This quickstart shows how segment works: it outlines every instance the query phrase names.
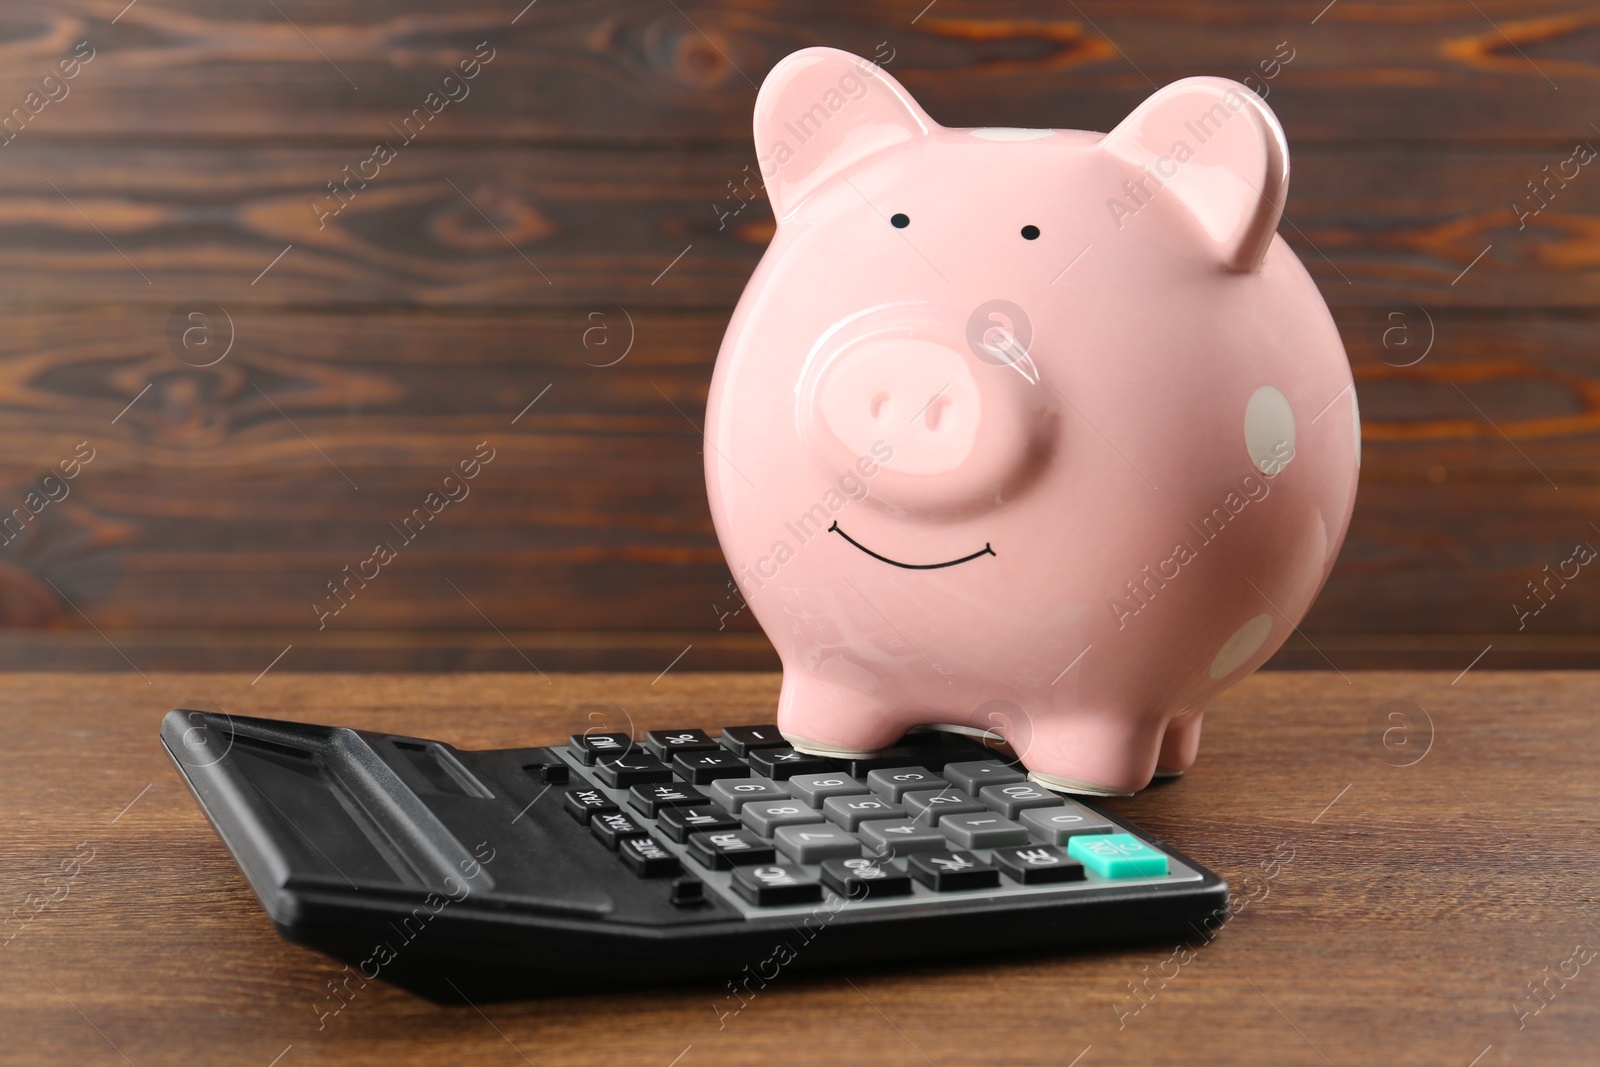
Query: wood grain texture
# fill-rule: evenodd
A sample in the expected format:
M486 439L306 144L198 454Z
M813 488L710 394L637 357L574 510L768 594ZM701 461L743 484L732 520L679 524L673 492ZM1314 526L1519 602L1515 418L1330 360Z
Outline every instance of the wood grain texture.
M1584 130L1599 72L1600 16L1560 0L1485 0L1481 3L1341 3L1318 19L1319 3L1151 2L1043 5L1012 0L901 0L865 5L842 0L779 5L763 0L668 5L624 0L459 5L284 2L273 7L145 0L123 13L117 0L70 0L49 9L17 9L5 19L7 53L0 99L20 99L76 41L89 40L98 51L61 104L47 106L26 136L370 138L417 106L479 42L489 41L496 56L428 136L451 141L509 138L693 145L747 140L756 84L779 59L802 46L830 45L879 59L947 126L1061 126L1063 106L1082 116L1082 128L1107 129L1157 85L1197 73L1259 78L1283 41L1293 53L1288 66L1267 81L1270 101L1297 138L1309 140L1564 141Z
M443 1009L373 982L320 1032L314 1007L339 965L277 937L158 744L158 719L170 705L206 700L235 711L441 738L464 748L554 743L598 709L632 730L767 717L778 692L774 675L562 676L307 676L276 672L252 687L250 675L0 676L0 719L13 726L0 758L0 898L4 912L61 888L59 864L85 844L94 857L58 899L0 948L0 1064L77 1063L271 1063L346 1064L516 1063L641 1065L814 1064L1089 1065L1288 1065L1591 1064L1599 1014L1592 962L1535 1002L1526 986L1563 969L1578 945L1596 950L1596 780L1592 772L1600 681L1590 673L1498 674L1473 670L1452 686L1450 674L1275 674L1250 677L1213 706L1199 764L1186 777L1113 804L1118 811L1224 874L1243 905L1215 939L1177 957L1174 944L780 977L718 1030L715 985ZM1382 747L1386 704L1410 700L1412 730Z
M74 603L103 629L290 628L312 638L327 584L369 553L479 441L497 451L467 499L451 507L329 626L338 631L483 628L483 615L508 631L752 631L749 615L720 619L729 581L705 508L698 426L725 311L644 311L632 316L609 304L602 310L340 313L267 309L239 315L239 352L210 369L186 367L161 350L165 317L117 306L15 315L0 436L0 493L15 501L81 439L99 450L68 496L0 550L0 617L9 626L81 626ZM1358 510L1334 577L1303 627L1307 634L1416 633L1492 634L1514 629L1530 582L1595 536L1597 412L1584 344L1596 328L1589 314L1490 313L1413 307L1346 310L1338 317L1355 365L1366 443ZM1551 637L1600 628L1600 585L1574 580L1520 632Z
M142 669L205 665L247 670L275 648L298 643L308 668L523 668L523 647L561 667L651 669L665 641L700 644L710 667L772 664L750 615L722 619L728 579L703 498L699 433L710 370L729 312L773 231L764 196L719 223L748 167L753 83L793 48L828 43L879 59L945 124L1111 127L1158 84L1197 73L1253 79L1287 128L1295 167L1283 234L1321 286L1351 354L1365 427L1362 485L1350 534L1332 580L1277 665L1458 664L1492 641L1506 664L1599 664L1600 582L1571 580L1530 620L1516 607L1598 522L1600 183L1592 166L1547 187L1537 215L1528 189L1585 142L1600 143L1600 14L1551 0L1456 3L1082 3L720 0L690 5L617 0L451 7L423 4L73 0L0 12L0 219L0 508L13 506L81 440L98 451L71 493L0 550L0 630L0 666L127 667L97 626ZM498 450L480 482L323 631L312 604L479 441ZM173 342L198 300L219 305L206 337L230 353L213 367ZM414 112L463 58L488 51L468 92L422 124ZM44 106L27 97L83 40L95 54ZM401 146L376 179L329 193L383 139Z
M212 300L236 310L283 302L318 306L569 307L575 304L620 304L626 307L733 306L771 236L773 219L763 196L743 207L728 186L756 173L754 151L489 148L427 145L406 147L368 183L349 172L373 154L371 145L159 147L48 142L18 147L0 173L0 282L11 301L157 304L164 313L184 300ZM1435 308L1591 308L1600 294L1600 183L1583 170L1536 215L1518 216L1512 203L1537 204L1525 185L1568 160L1585 129L1562 147L1510 150L1329 149L1313 146L1297 151L1282 236L1296 250L1332 305L1341 308L1412 302ZM1049 233L1040 238L1041 252L1066 265L1084 246L1081 235ZM258 282L253 281L290 245L292 249ZM942 265L959 280L961 265Z

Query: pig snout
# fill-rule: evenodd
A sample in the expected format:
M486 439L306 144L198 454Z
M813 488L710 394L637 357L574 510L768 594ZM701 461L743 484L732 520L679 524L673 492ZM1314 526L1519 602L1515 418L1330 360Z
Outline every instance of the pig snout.
M890 511L967 516L1002 504L1048 460L1054 423L1048 383L1043 382L1028 349L1032 339L1025 315L1013 305L991 300L964 321L938 312L880 313L830 337L814 351L801 387L801 420L814 454L832 474L851 470L868 476L869 500Z

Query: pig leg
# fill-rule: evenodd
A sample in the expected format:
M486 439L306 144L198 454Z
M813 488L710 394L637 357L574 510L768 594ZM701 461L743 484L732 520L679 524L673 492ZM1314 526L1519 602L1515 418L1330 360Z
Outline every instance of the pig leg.
M777 723L783 736L798 750L820 755L855 755L869 753L892 746L909 726L902 716L894 714L876 698L859 690L828 683L794 671L785 671L778 709Z
M1168 724L1162 742L1155 773L1158 778L1179 776L1192 765L1197 757L1204 709L1191 709L1180 713Z
M1035 782L1059 791L1105 796L1130 795L1148 784L1156 770L1165 724L1161 719L1121 712L1101 712L1052 717L1035 722L1033 742L1021 759Z

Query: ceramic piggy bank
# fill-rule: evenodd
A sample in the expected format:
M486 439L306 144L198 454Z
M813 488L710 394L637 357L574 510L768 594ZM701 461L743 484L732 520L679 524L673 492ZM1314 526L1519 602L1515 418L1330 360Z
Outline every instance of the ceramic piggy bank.
M1057 790L1121 795L1195 760L1206 700L1258 667L1290 635L1327 576L1346 530L1358 478L1359 425L1350 366L1327 308L1303 265L1276 232L1289 178L1284 134L1261 98L1230 80L1193 77L1158 90L1108 134L1046 129L939 127L886 71L848 53L815 47L780 61L760 90L753 127L777 232L736 309L718 358L709 396L705 457L710 503L720 541L744 597L780 653L784 671L777 725L797 749L824 755L877 751L920 724L1001 735L1037 782Z

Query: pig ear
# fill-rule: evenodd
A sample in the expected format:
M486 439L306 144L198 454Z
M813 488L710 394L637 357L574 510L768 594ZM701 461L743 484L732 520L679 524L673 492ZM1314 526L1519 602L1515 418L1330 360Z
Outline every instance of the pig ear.
M836 49L816 47L795 52L776 64L761 86L754 113L755 143L763 177L776 217L782 219L823 182L877 151L926 137L936 127L900 84L870 61Z
M1178 81L1154 93L1099 143L1100 148L1131 164L1145 168L1168 195L1175 194L1197 221L1227 269L1243 272L1257 270L1276 231L1287 190L1289 167L1286 141L1279 123L1260 97L1241 84L1221 78L1197 77Z

